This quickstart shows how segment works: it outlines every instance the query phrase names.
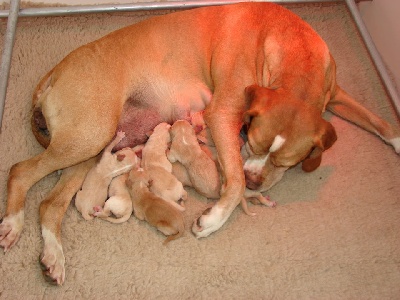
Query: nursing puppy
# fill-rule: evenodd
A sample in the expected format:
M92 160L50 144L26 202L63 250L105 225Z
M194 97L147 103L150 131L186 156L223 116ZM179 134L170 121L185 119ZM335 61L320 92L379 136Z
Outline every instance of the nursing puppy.
M103 206L108 196L108 188L113 178L127 172L139 163L139 160L134 151L129 148L123 149L113 154L111 151L125 136L125 132L118 132L116 137L104 150L99 161L88 173L81 188L76 195L75 200L75 205L77 209L82 215L85 220L93 220L94 207Z
M170 132L169 132L171 125L164 123L159 123L154 129L144 147L142 150L142 157L141 166L149 175L152 181L150 188L150 191L166 201L181 211L185 211L185 202L187 199L187 193L184 189L182 184L172 173L172 165L167 156L168 147L171 141Z
M169 150L167 156L171 163L179 162L186 168L190 182L197 192L206 197L211 198L218 198L221 188L219 177L220 176L215 163L200 147L194 130L188 121L184 120L178 120L171 126L170 133L172 142Z
M198 142L195 130L189 122L185 120L178 120L171 127L170 132L172 141L170 149L168 152L168 158L173 164L173 173L184 185L193 187L200 194L208 198L220 198L221 182L220 173L217 168L218 164L218 160L215 147L204 145L201 147ZM274 207L276 203L263 196L261 193L246 189L244 195L241 200L242 207L245 213L249 215L254 215L256 214L248 210L247 200L256 199L261 203L270 207ZM212 145L212 140L208 139L209 144ZM203 125L202 130L207 129Z
M156 195L169 203L176 208L181 211L185 211L185 202L187 201L188 197L187 191L184 188L182 183L171 173L167 171L163 168L155 166L151 166L145 169L152 183L150 186L150 191Z
M154 166L163 168L170 173L172 172L172 166L167 158L166 153L169 145L171 141L170 133L169 132L171 125L164 122L157 125L152 132L143 149L142 150L142 159L141 164L142 168L147 169Z
M261 192L272 177L278 178L275 168L288 168L304 161L304 169L311 170L317 167L323 153L334 143L336 136L333 126L320 116L326 109L380 137L400 153L400 134L398 129L375 115L358 103L337 84L335 62L325 42L306 22L292 12L276 4L264 2L247 2L234 4L197 8L154 17L113 32L102 38L74 50L44 76L33 93L32 106L32 127L34 135L45 150L34 157L15 164L10 170L7 188L7 208L0 227L0 246L7 251L18 241L23 230L25 197L29 189L42 178L57 170L63 170L60 180L40 205L40 220L44 244L42 260L45 276L60 285L65 279L65 258L61 242L62 219L73 196L79 189L91 165L87 162L97 156L115 136L116 131L124 131L128 135L117 148L132 147L145 142L149 131L162 122L172 123L188 117L191 113L204 110L204 117L216 146L226 187L213 207L193 223L202 225L191 229L197 237L206 237L222 227L241 200L246 186ZM248 153L251 163L243 166L240 150L239 132L245 120L249 128ZM254 84L268 89L266 97L246 97L245 88ZM252 166L254 161L261 158L267 167Z
M110 184L108 194L109 197L103 206L105 207L97 206L94 207L94 216L101 218L112 223L121 223L127 221L130 217L132 213L133 209L132 202L129 190L127 187L126 182L129 176L129 173L125 173L118 176L113 179ZM111 217L112 214L116 217Z
M128 187L131 195L134 213L135 216L140 220L146 220L151 225L155 227L165 235L169 237L162 243L165 245L170 241L178 238L182 236L184 232L184 220L180 211L175 208L170 204L154 194L149 190L149 186L151 186L151 181L149 175L146 171L142 169L131 170L127 182Z

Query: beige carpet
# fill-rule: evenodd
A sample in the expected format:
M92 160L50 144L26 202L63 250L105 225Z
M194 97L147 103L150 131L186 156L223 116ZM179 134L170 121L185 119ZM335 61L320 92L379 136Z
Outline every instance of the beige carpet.
M197 240L188 229L184 237L172 242L167 247L162 246L163 236L145 223L132 218L124 224L114 225L101 220L84 221L73 206L69 207L63 223L63 243L66 259L66 283L61 287L50 286L43 279L37 262L42 246L39 227L38 210L40 201L57 180L57 174L53 174L41 181L30 191L26 204L26 220L22 238L7 255L0 254L0 299L400 299L400 159L391 148L372 135L338 118L327 115L338 132L338 142L324 155L321 167L311 174L303 173L300 167L291 168L280 183L268 192L279 205L274 209L258 206L249 206L258 216L248 217L239 206L223 228L206 239ZM40 77L71 50L111 31L149 16L149 13L120 13L71 17L41 18L24 18L19 21L2 131L0 138L0 216L5 212L6 180L8 171L12 164L32 156L42 150L30 133L29 116L31 94ZM396 121L389 101L345 7L341 4L328 6L297 6L291 8L309 22L326 40L337 62L339 83L367 107L389 120ZM185 218L188 226L207 204L191 191ZM5 32L5 20L1 20L1 43Z

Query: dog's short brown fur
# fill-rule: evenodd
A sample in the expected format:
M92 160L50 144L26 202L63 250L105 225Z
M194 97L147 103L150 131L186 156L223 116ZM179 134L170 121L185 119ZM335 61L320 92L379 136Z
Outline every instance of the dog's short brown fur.
M241 3L230 5L199 8L152 18L114 32L105 37L81 47L71 53L42 78L34 93L32 125L35 136L46 149L41 154L13 166L9 173L7 209L0 228L0 246L7 250L19 240L24 221L23 211L26 193L37 181L55 170L64 169L58 184L42 203L40 209L40 218L45 248L49 255L59 258L54 261L44 260L45 275L60 284L64 279L64 256L61 244L61 222L68 204L81 185L85 174L91 166L90 160L101 152L118 130L126 131L127 137L118 147L132 146L144 143L147 138L146 133L162 122L172 123L179 119L185 119L193 112L205 110L204 117L216 146L226 186L219 200L208 213L195 222L201 230L194 228L196 237L205 237L219 229L223 225L242 198L246 183L240 151L239 134L245 114L249 129L248 153L251 163L245 164L247 183L258 190L265 185L259 183L260 177L269 182L271 176L263 169L287 168L307 158L306 169L313 169L319 164L321 154L326 148L326 135L333 136L333 129L321 118L321 113L327 109L377 135L400 152L400 134L396 129L361 106L337 85L335 63L325 43L311 27L287 9L271 3ZM268 97L255 96L245 97L245 88L254 84L269 88ZM256 156L265 158L271 150L277 151L280 145L282 152L266 162L270 166L253 168ZM49 240L57 241L58 247L47 248ZM285 115L284 128L276 126ZM291 154L286 160L281 153Z
M127 183L132 199L134 214L139 220L146 220L151 225L155 227L164 234L168 236L164 243L165 244L183 235L184 231L184 221L181 212L170 204L154 194L155 193L150 192L149 187L151 183L149 176L145 170L141 169L137 170L131 170Z

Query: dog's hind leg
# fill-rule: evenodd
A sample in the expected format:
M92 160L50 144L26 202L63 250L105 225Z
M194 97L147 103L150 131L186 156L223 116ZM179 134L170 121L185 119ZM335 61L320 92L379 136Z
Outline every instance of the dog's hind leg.
M40 154L28 160L20 162L11 167L7 187L8 195L6 213L4 218L0 226L0 246L3 247L5 252L9 250L18 240L22 232L24 220L24 208L25 198L28 191L35 183L52 172L66 168L79 163L95 156L107 142L105 139L103 144L96 143L95 145L84 145L79 148L75 144L71 144L67 142L73 140L71 136L64 136L59 138L56 137L52 138L50 145ZM84 142L76 139L76 143ZM70 135L74 133L67 132Z
M93 158L86 161L70 167L63 170L60 179L56 185L40 206L40 220L44 244L43 251L39 258L43 275L47 281L53 284L63 284L65 277L65 266L64 268L65 259L61 243L61 225L64 214L72 198L81 186L87 173L95 164L97 158Z

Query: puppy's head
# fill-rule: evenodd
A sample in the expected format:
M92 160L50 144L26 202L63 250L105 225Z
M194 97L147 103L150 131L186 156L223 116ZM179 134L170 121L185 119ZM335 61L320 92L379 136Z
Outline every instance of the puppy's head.
M282 89L273 90L252 85L245 89L247 100L250 105L244 116L244 122L248 127L248 140L242 153L245 160L244 169L247 188L264 191L271 187L282 178L284 171L302 161L302 169L308 172L315 170L320 164L323 151L331 147L336 140L336 134L332 125L321 117L321 112L303 101L295 98L289 93Z
M178 135L185 136L195 135L195 131L188 121L184 120L178 120L171 126L170 130L170 134L172 139Z

